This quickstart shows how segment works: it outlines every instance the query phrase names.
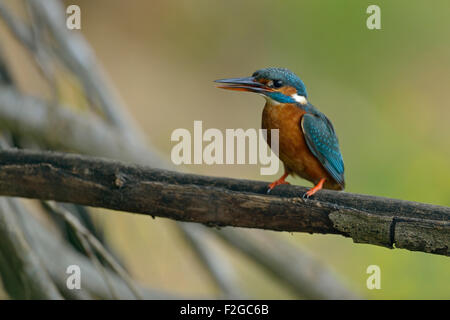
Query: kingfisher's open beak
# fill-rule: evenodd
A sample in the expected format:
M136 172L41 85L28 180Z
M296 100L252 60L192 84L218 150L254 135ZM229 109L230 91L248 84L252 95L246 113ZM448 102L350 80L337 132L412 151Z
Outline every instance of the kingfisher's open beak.
M259 93L271 92L273 89L259 82L253 77L246 77L242 78L235 78L215 80L215 82L226 84L224 85L219 85L218 88L226 89L228 90L243 91Z

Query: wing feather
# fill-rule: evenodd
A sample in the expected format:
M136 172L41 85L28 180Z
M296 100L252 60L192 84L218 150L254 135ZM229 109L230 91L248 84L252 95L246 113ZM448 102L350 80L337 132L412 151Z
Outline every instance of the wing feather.
M332 124L326 116L322 114L313 114L307 113L302 118L301 123L301 127L305 137L308 147L313 154L336 181L343 187L345 186L344 177L344 166L343 159L341 154L337 137Z

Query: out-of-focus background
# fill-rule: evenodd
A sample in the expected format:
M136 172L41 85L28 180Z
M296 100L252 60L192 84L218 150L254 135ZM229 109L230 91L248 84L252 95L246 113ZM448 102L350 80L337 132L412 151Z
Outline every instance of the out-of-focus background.
M347 191L450 206L450 8L449 1L313 1L210 1L78 0L65 3L80 5L83 34L134 118L145 131L150 141L169 158L173 144L170 140L171 132L179 127L193 131L193 120L202 120L204 128L259 128L264 100L256 95L226 92L216 89L212 81L219 78L247 76L263 67L286 67L301 77L307 86L310 101L331 119L338 134L345 162ZM391 250L370 245L357 244L340 236L285 233L283 237L333 268L351 288L365 297L373 299L450 299L450 260L446 257L403 250ZM106 225L106 236L126 262L132 274L143 283L182 294L211 294L216 289L172 221L118 213L105 214L96 209L95 220ZM236 252L223 248L235 266L246 292L254 298L294 298L289 291L250 261ZM32 94L50 95L23 50L0 23L0 35L4 40L3 50L21 89ZM193 165L181 169L201 174L272 181L282 174L261 177L257 165ZM367 290L366 267L377 264L381 269L381 290ZM371 3L381 7L381 30L368 30L366 9ZM61 88L63 98L70 102L77 101L77 90L68 78ZM288 178L292 184L310 185L304 180Z

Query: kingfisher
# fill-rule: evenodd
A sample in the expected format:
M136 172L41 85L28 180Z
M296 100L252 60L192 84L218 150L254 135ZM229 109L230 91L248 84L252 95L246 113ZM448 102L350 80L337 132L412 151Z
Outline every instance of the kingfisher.
M282 161L284 166L284 173L281 178L268 185L268 193L279 184L287 184L286 179L289 175L298 176L313 183L314 187L310 188L302 197L309 198L321 189L343 190L345 186L344 175L344 164L335 130L330 120L309 102L307 91L303 82L299 77L289 70L284 68L265 68L255 72L249 77L224 79L216 80L219 88L230 90L252 92L263 96L266 101L262 115L262 128L267 130L267 144L271 146L271 129L279 129L279 157Z

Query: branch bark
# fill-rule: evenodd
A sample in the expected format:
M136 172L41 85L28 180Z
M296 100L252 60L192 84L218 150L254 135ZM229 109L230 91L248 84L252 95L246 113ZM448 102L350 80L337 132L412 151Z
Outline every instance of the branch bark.
M13 150L0 152L0 194L57 201L138 213L184 221L201 223L211 226L230 226L266 229L280 231L338 234L352 238L355 242L379 245L391 248L395 247L450 256L450 208L400 200L323 190L312 199L304 200L299 196L307 190L303 187L291 186L280 186L270 195L265 195L267 184L263 182L211 177L179 173L146 167L125 164L115 161L70 154Z

